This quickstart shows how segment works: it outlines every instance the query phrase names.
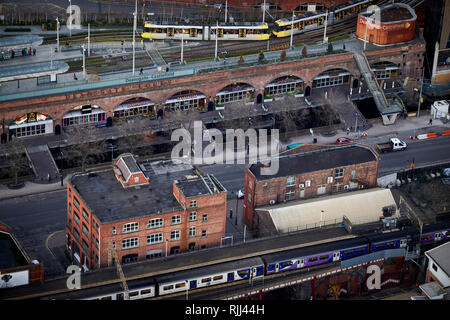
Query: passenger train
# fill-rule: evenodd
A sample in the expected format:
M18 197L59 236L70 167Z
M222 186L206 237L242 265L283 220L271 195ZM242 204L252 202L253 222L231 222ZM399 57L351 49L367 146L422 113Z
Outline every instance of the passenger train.
M167 39L188 40L217 40L235 40L268 40L272 34L276 37L285 37L290 36L293 28L294 35L300 33L322 27L327 19L327 25L332 25L343 20L354 17L370 4L371 0L358 0L336 7L328 12L328 18L326 12L300 14L292 19L282 19L275 21L275 27L270 29L268 23L246 23L220 24L215 26L187 25L173 25L145 22L142 38L147 39L163 40Z
M175 272L168 274L127 281L129 296L130 300L150 298L210 286L244 280L258 279L273 274L320 265L331 264L372 253L391 249L411 247L418 243L425 244L450 240L450 221L423 227L421 237L417 227L409 227L402 230L364 236L294 249L223 263ZM120 283L79 290L48 296L43 299L56 300L72 299L79 300L123 300L125 293Z

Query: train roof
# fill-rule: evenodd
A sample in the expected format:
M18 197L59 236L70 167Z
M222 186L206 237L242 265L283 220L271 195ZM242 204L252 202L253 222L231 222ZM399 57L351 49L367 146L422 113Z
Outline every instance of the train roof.
M422 233L422 234L424 233L436 231L450 230L450 221L446 221L444 222L438 223L430 225L427 225L423 226Z
M369 235L367 237L369 241L369 242L374 243L391 240L397 239L401 237L410 236L411 236L419 231L417 227L409 227L411 228L406 228L402 230L400 230L388 232Z
M331 9L333 10L331 11L338 12L351 8L361 4L367 3L370 1L368 0L364 0L362 1L350 1L350 3L346 3L338 5Z
M333 251L345 249L357 246L364 245L368 243L367 239L364 237L359 237L357 238L347 239L333 242L305 247L264 255L263 254L263 259L268 263L274 262L282 260L313 255L314 254L318 254L327 253Z
M258 257L254 257L230 262L216 264L214 265L196 268L168 274L160 275L155 277L156 281L160 284L167 282L175 282L181 280L185 280L202 276L203 277L217 273L230 271L248 267L252 266L263 265L262 259Z
M225 28L226 27L231 29L238 28L268 28L268 24L266 23L254 22L239 22L237 23L219 23L219 27ZM203 25L177 24L170 24L151 22L145 22L145 27L156 27L165 28L169 27L176 28L203 28ZM216 23L211 25L207 25L213 28L217 27Z
M102 296L110 294L117 293L124 291L121 283L116 283L103 286L84 289L75 290L67 292L46 297L45 299L52 300L80 300L95 297ZM131 291L145 287L149 285L155 285L156 283L153 277L144 278L127 281L127 285L130 292Z
M298 18L295 18L294 20L294 24L300 21L304 21L320 17L323 17L327 15L326 12L322 12L318 14L312 13L306 13L300 16L302 17ZM287 18L283 18L283 19L276 20L275 23L276 24L279 26L283 26L292 24L292 17L291 19Z

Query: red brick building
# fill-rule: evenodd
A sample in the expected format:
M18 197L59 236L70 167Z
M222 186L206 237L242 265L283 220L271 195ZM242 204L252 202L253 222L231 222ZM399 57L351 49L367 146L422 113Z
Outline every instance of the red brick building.
M371 13L361 13L358 17L356 36L361 39L377 45L386 45L405 42L413 40L415 36L417 16L412 8L407 5L400 3L395 3L382 8L379 12L372 15Z
M244 189L244 213L243 218L245 223L252 229L254 223L255 209L262 206L273 205L293 200L307 199L324 195L329 195L357 189L377 187L379 156L371 146L357 144L341 146L303 145L280 155L278 159L279 163L279 171L275 176L260 175L261 163L255 164L246 169Z
M165 174L149 173L146 167L138 163L131 154L122 154L114 163L114 168L104 171L86 174L75 175L68 185L68 208L66 234L66 250L73 262L87 269L94 269L107 266L114 261L108 250L110 242L116 250L118 259L123 263L138 261L208 247L219 245L221 237L225 235L226 207L226 190L214 176L192 176L192 171L177 171Z
M12 233L10 228L0 222L0 289L31 284L29 283L44 282L44 265L34 260L32 261L28 256Z

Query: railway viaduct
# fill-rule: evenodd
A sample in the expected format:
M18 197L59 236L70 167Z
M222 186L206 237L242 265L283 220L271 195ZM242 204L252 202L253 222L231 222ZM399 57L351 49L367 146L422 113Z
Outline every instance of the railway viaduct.
M206 72L208 70L203 70L194 75L149 81L135 82L113 87L105 87L98 89L87 89L83 91L70 91L66 93L26 98L18 98L0 102L0 117L6 125L23 114L38 112L49 115L54 121L53 126L61 125L62 118L67 113L83 105L97 105L106 112L106 117L112 117L115 108L128 99L140 97L150 99L155 105L155 111L164 108L165 101L176 94L188 90L195 90L206 96L208 100L214 100L218 92L229 85L237 83L245 83L252 86L255 91L255 103L258 96L264 94L264 88L272 81L283 76L296 76L304 82L305 95L315 96L312 84L315 77L328 70L341 69L350 73L350 80L346 88L358 88L361 84L361 75L352 53L348 52L341 52L322 56L302 58L274 64L262 64L251 66L234 67L226 70ZM420 83L423 62L424 46L422 42L408 44L364 52L371 65L381 62L388 62L398 67L396 79L408 84L408 85ZM4 125L2 129L7 133L7 129Z

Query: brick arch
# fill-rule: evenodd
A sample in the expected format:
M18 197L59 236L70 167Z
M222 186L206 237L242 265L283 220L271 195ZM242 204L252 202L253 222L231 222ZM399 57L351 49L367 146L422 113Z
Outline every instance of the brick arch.
M356 77L360 76L358 75L350 68L346 68L341 66L335 67L330 66L326 66L326 67L315 69L321 71L314 73L316 74L312 76L310 80L312 85L312 81L318 76L327 71L335 69L339 69L341 70L348 71L352 77Z
M266 88L267 85L276 80L280 78L287 77L285 76L290 76L298 78L304 82L305 83L307 82L302 78L303 77L294 73L280 73L280 74L270 80L271 81L266 82L263 89Z
M260 89L259 86L256 86L252 84L248 81L242 81L239 80L231 82L228 81L226 85L225 85L215 92L214 96L218 93L223 89L227 87L228 86L232 85L234 83L238 84L239 83L245 84L249 85L255 89L255 93L256 92Z
M194 91L202 94L206 96L208 95L203 92L203 91L196 89L187 88L179 89L181 88L178 88L167 91L163 96L164 98L160 100L160 104L165 104L165 102L175 95L184 91Z

